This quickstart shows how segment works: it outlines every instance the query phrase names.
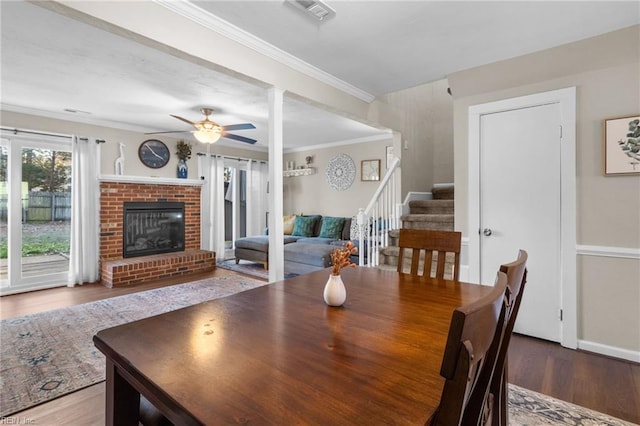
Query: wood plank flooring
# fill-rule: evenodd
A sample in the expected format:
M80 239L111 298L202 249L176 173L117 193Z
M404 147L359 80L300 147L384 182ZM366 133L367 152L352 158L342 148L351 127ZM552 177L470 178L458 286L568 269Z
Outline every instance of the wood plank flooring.
M509 350L509 382L538 392L601 412L640 425L640 364L608 357L583 351L567 349L555 343L519 335L513 335Z
M566 349L554 343L514 334L509 353L509 381L519 386L599 411L630 422L640 424L640 364L619 360L585 352ZM73 305L180 283L186 281L184 277L150 283L128 288L108 288L95 284L72 288L65 287L0 297L0 318L4 319ZM13 418L26 419L37 425L104 425L104 382L16 414ZM229 271L218 269L211 273L190 276L187 280L195 280L213 276L236 274Z

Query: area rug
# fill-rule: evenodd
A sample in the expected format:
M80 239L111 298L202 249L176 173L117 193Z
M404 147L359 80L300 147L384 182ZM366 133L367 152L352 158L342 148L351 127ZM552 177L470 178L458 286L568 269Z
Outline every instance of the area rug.
M634 424L579 406L510 384L509 389L509 424L513 426L531 426L562 425L585 426L633 426Z
M230 260L226 260L220 261L217 264L218 267L236 272L242 273L256 277L262 279L268 280L269 271L265 269L261 263L249 262L250 261L241 260L237 265L235 260L234 259ZM291 278L296 276L299 274L291 273L286 273L284 278Z
M0 418L100 382L105 379L105 357L94 346L92 337L100 330L214 299L223 297L267 284L267 282L243 276L212 277L211 278L112 298L56 310L0 321Z

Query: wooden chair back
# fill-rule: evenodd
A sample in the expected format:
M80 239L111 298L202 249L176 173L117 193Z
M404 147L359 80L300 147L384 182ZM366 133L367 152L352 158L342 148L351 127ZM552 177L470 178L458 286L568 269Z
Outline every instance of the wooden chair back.
M476 419L471 419L466 411L469 404L492 407L488 381L482 384L479 380L483 373L493 369L494 365L488 356L497 336L501 336L505 313L505 297L507 276L499 271L495 287L489 294L470 304L457 308L452 316L440 374L446 379L438 409L426 424L433 425L441 425L480 424L482 413L478 413Z
M500 266L500 272L504 273L507 277L507 285L506 296L507 309L505 317L505 325L502 340L497 354L494 373L491 380L490 391L494 396L494 401L492 425L508 425L507 381L507 356L510 340L515 324L522 299L524 287L525 287L527 275L526 263L528 258L528 254L525 250L520 250L517 259L511 263L505 264Z
M452 253L454 258L453 265L452 278L457 281L459 278L459 272L461 241L461 233L456 231L440 231L416 229L407 229L403 228L399 230L399 243L398 272L404 273L403 263L409 249L412 251L410 273L412 275L421 275L428 276L432 275L432 270L434 255L436 252L437 258L435 278L444 278L446 258L447 253ZM423 267L420 269L420 257L424 251L424 258Z

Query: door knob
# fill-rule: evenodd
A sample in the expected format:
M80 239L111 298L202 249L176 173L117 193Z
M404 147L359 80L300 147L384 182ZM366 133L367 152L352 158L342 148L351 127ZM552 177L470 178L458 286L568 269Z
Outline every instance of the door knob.
M492 230L488 228L486 228L483 230L483 234L486 236L491 236L492 234Z

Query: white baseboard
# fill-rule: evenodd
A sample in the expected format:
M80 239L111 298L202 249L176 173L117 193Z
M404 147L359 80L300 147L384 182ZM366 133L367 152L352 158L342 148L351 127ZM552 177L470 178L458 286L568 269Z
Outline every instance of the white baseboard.
M407 193L405 198L402 204L402 215L409 214L409 202L415 200L426 200L434 198L431 192L417 192L411 191Z
M594 342L579 340L578 343L578 349L626 360L640 363L640 352L606 345Z

